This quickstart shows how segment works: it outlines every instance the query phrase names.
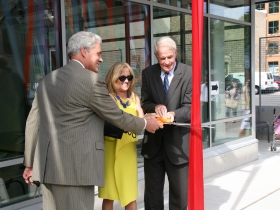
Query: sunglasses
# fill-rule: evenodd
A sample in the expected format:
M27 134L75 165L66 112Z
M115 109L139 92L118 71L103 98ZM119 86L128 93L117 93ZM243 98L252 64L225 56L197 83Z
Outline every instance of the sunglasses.
M133 75L131 75L125 76L123 75L117 78L122 82L124 82L127 78L129 82L130 81L133 79Z

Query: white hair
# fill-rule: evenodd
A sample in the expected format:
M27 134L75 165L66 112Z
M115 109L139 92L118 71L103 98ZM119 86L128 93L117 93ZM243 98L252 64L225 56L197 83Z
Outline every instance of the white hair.
M86 48L88 52L96 46L96 43L102 43L102 40L100 36L91 32L84 31L80 31L71 36L68 42L67 49L69 59L72 56L78 54L81 48Z
M167 36L166 36L164 37L163 37L156 41L155 45L154 46L154 54L156 55L158 51L158 47L161 46L163 46L173 50L177 50L177 48L176 44L174 40Z

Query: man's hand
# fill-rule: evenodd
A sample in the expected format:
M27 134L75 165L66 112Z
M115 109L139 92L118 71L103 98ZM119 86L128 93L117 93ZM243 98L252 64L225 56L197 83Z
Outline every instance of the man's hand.
M163 128L163 124L159 121L152 117L147 117L149 118L146 118L147 123L146 128L147 131L151 133L156 133L154 132L160 128Z
M159 117L159 115L155 113L146 113L144 116L145 119L154 118Z
M170 119L171 122L173 122L175 118L175 113L173 112L167 112L167 109L165 105L160 104L156 106L155 109L156 114L160 116L161 118L165 118Z
M167 109L165 105L160 104L156 106L155 109L156 114L157 114L161 117L162 117L167 113Z
M32 178L32 174L33 168L31 167L26 167L23 173L23 177L25 181L28 185L29 182L32 186L34 184Z
M175 113L173 112L168 112L164 115L163 116L162 118L170 119L170 122L173 122L175 117Z

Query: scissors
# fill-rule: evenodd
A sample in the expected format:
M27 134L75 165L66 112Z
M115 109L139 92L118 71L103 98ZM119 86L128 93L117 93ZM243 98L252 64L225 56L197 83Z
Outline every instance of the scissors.
M39 181L34 181L32 182L36 185L36 189L34 194L34 198L37 197L41 196L40 183Z
M190 123L186 123L170 122L171 121L167 118L157 117L155 118L164 124L169 125L179 126L186 127L188 127L193 129L197 129L204 130L204 128L216 128L209 125L201 125L200 127L196 127L192 126L191 125Z
M209 125L201 125L201 127L195 127L190 125L192 124L188 123L184 123L170 122L165 122L162 124L173 125L177 126L188 127L194 129L200 129L205 130L202 128L214 128L214 129L216 128Z
M40 190L41 192L40 187L40 182L38 181L34 181L32 182L36 185L36 189L34 194L34 198L38 196L38 198L41 194ZM30 176L27 178L30 183L31 183L30 178L33 176Z

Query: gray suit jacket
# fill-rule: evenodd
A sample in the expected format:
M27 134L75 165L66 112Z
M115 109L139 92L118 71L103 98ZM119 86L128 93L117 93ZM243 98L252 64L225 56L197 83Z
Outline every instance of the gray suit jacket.
M38 180L44 183L66 185L91 185L104 186L104 138L103 133L104 123L104 119L113 124L125 130L129 130L136 133L142 132L145 125L144 120L133 116L121 111L113 100L109 95L105 83L104 78L95 73L83 68L78 62L70 61L67 65L47 75L40 84L37 89L36 96L32 105L32 109L28 117L26 127L26 137L24 162L25 166L33 167L33 180Z
M141 102L144 113L151 113L155 112L155 106L159 104L164 104L167 108L168 111L174 111L176 117L175 121L185 123L190 122L191 108L192 84L192 72L191 67L179 62L178 61L174 72L174 76L171 82L166 98L164 98L163 84L160 76L161 72L160 64L153 65L143 70L142 76ZM178 165L188 162L189 150L189 135L190 129L186 127L182 127L170 125L164 125L164 128L157 130L154 134L146 132L143 140L142 149L142 155L146 158L151 158L155 156L159 150L162 144L164 144L168 157L172 163Z

